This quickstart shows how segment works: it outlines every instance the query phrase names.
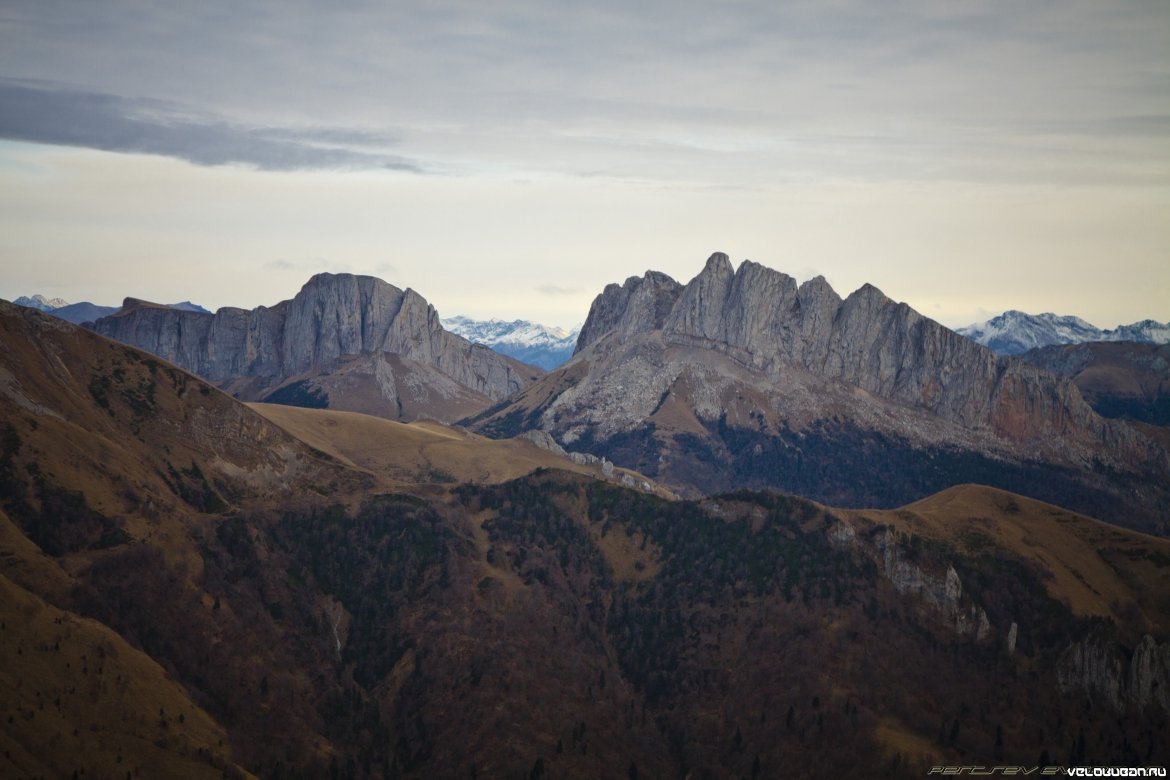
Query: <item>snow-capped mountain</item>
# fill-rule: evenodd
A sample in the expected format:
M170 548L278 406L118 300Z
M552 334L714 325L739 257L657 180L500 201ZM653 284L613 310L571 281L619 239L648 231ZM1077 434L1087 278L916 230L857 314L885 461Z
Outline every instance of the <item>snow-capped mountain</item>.
M38 294L31 296L21 296L12 302L18 305L33 308L43 311L50 312L56 309L68 306L68 302L60 298L46 298L44 295Z
M561 328L547 326L524 320L506 321L495 319L485 321L472 319L461 315L440 320L445 329L474 343L481 344L528 364L548 370L552 370L566 361L573 354L580 326L568 332Z
M987 321L956 329L957 332L1003 355L1021 354L1031 349L1045 346L1105 341L1129 341L1160 344L1170 343L1170 323L1163 324L1148 320L1119 327L1113 330L1102 330L1075 316L1061 316L1051 313L1034 315L1015 310L1010 310Z
M1140 322L1122 326L1113 331L1111 337L1106 340L1115 341L1132 341L1145 343L1162 344L1170 344L1170 323L1159 323L1153 320L1145 320Z
M61 298L47 298L43 295L37 294L32 296L21 296L12 302L17 305L34 308L77 325L94 321L100 318L111 314L119 309L114 306L101 306L88 302L70 303Z

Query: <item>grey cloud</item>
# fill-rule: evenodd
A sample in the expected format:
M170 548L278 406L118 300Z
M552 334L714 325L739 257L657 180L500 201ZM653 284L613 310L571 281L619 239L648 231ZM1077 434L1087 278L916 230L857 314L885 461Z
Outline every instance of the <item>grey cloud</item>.
M536 291L546 295L555 296L565 296L578 295L583 291L579 288L569 288L551 284L542 284L535 288Z
M263 267L270 270L287 271L296 271L310 274L322 272L343 273L348 273L352 271L348 265L335 262L323 257L311 257L300 261L294 261L284 258L280 258L264 263Z
M97 149L105 151L164 155L206 166L241 164L269 171L360 169L382 169L421 173L421 166L402 157L351 148L385 145L388 140L375 134L344 129L260 127L182 113L181 108L158 100L132 99L105 93L83 91L45 83L0 80L0 137L12 140Z
M1076 0L1020 7L1003 0L974 5L911 0L872 5L852 0L622 2L610 0L572 6L511 0L483 4L351 2L342 9L209 1L171 9L139 0L105 2L10 0L0 27L0 73L87 86L69 106L50 82L10 82L0 94L0 131L32 140L167 154L207 165L236 162L271 169L380 167L419 170L413 159L427 159L429 173L507 168L704 186L755 186L814 176L883 179L944 177L1090 181L1149 176L1127 159L1165 155L1157 118L1140 116L1166 103L1164 24L1170 17L1166 0ZM1070 134L1104 142L1064 157L1050 155L1047 125L1077 123ZM36 88L40 119L20 117L10 107L12 85ZM204 115L118 95L175 95ZM311 124L326 115L343 127L271 127L275 115ZM403 143L360 129L390 124L402 129Z
M1037 123L1021 128L1025 131L1066 135L1165 139L1170 133L1170 114L1135 114L1110 116L1076 121Z
M319 127L298 129L286 128L267 128L264 132L267 137L278 140L350 146L383 147L389 144L398 143L400 139L383 134L351 129Z

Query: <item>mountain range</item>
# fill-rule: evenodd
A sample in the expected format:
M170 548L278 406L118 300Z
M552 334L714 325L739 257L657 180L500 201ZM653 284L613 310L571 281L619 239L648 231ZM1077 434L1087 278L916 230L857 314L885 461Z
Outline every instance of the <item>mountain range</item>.
M972 478L1144 529L1165 534L1168 460L1162 436L1113 418L1158 422L1164 415L1160 380L1113 379L1113 391L1101 385L1101 371L1056 369L1071 362L1004 359L892 300L868 284L843 300L822 277L803 283L747 260L735 271L726 255L716 253L686 286L654 270L608 287L597 297L578 335L572 360L547 375L451 333L422 297L368 276L318 274L290 301L253 310L185 311L128 298L119 311L92 324L97 332L150 351L215 383L240 399L369 413L397 420L460 421L494 437L531 433L553 450L606 460L653 477L681 495L697 496L742 487L771 487L843 506L897 506ZM563 350L573 335L522 322L476 321L458 316L445 324L476 341L523 350ZM1146 369L1113 361L1110 376L1131 377ZM1135 480L1151 487L1137 492L1126 486ZM1156 355L1141 364L1156 368Z
M449 332L462 337L475 344L483 344L502 354L547 371L557 367L571 357L576 344L579 327L569 331L524 320L505 321L496 319L478 320L460 315L440 320L441 325ZM89 302L70 303L60 298L49 298L40 294L18 297L12 303L40 310L79 325L113 315L122 307L96 305ZM211 314L208 309L188 301L171 304L161 304L168 308Z
M578 777L921 777L934 765L1163 766L1170 758L1170 543L1002 490L966 484L893 509L839 509L783 494L743 490L685 501L612 462L562 456L543 433L499 441L429 421L408 424L345 411L243 403L164 359L32 310L0 302L0 684L5 689L0 774L6 777ZM717 257L690 285L649 280L671 304L638 313L616 285L601 296L580 351L563 369L588 374L585 363L625 344L680 341L719 371L751 368L756 333L782 334L785 306L739 330L726 327L752 283L778 279L754 265L731 273ZM834 299L816 282L802 293L812 322L831 310L841 333L863 312L870 323L919 321L870 289L818 311L813 301ZM920 339L957 353L982 347L953 345L920 323Z
M1153 320L1145 320L1111 330L1102 330L1075 316L1060 316L1050 313L1034 315L1014 310L1010 310L987 321L959 328L957 332L1003 355L1017 355L1032 349L1054 345L1077 344L1096 342L1130 342L1156 344L1170 344L1170 323L1159 323Z
M971 478L1150 530L1166 533L1170 464L1164 442L1125 423L1096 415L1070 381L1016 359L1004 358L891 300L869 284L842 300L822 277L798 285L791 277L746 260L736 271L725 254L716 253L697 277L684 285L656 271L609 286L595 299L570 362L466 423L487 435L510 436L526 430L543 430L566 448L587 451L652 476L684 494L698 495L745 487L770 487L843 506L896 506ZM1148 488L1139 499L1125 485L1134 479ZM1120 481L1104 476L1106 472L1128 475Z
M60 298L50 298L37 294L32 296L22 296L12 302L18 305L34 308L75 324L84 324L116 313L120 307L98 305L88 302L70 303ZM168 307L180 310L209 313L207 309L188 301L164 305Z
M251 310L223 307L213 314L180 310L129 298L116 314L97 320L92 327L99 333L144 349L222 386L238 398L371 413L393 419L412 420L426 417L448 421L470 414L528 385L541 371L443 330L436 310L412 289L402 290L370 276L319 274L311 278L292 300Z
M954 329L959 333L1003 355L1014 355L1045 346L1102 342L1127 342L1157 344L1170 344L1170 323L1145 320L1111 329L1100 329L1075 316L1046 313L1033 315L1015 310L1009 310L989 320ZM580 326L570 331L525 320L478 320L458 315L439 320L445 329L474 343L488 346L503 354L547 371L557 368L571 357L575 349ZM14 303L48 312L76 324L90 322L115 313L119 307L101 306L86 302L71 304L59 298L48 299L42 294L17 298ZM187 301L166 305L172 308L210 313L207 309Z
M71 305L62 298L48 298L41 294L36 294L32 296L22 296L12 301L17 305L33 308L37 309L41 311L50 312Z
M524 320L505 321L496 319L486 320L476 320L462 316L456 316L449 319L442 319L441 323L445 329L472 342L490 347L496 351L547 371L556 368L571 357L576 345L579 327L567 332L560 327L551 327Z

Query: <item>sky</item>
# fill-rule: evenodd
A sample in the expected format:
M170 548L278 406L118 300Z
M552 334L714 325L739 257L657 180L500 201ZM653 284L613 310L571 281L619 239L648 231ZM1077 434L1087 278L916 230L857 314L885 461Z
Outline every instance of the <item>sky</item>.
M1170 4L1164 0L798 1L716 0L416 2L345 0L336 3L121 0L0 1L0 298L34 294L113 305L125 297L250 308L291 298L314 272L368 273L419 292L445 316L522 318L564 327L579 324L603 286L654 269L688 282L715 250L761 263L802 280L822 274L843 296L867 282L952 328L986 319L1007 309L1077 315L1102 328L1144 319L1170 320Z

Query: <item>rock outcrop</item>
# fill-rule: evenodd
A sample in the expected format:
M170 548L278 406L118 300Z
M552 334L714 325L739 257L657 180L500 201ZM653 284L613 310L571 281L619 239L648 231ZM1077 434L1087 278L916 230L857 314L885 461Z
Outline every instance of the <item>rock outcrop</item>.
M882 571L898 593L919 597L949 629L962 636L971 636L977 641L985 640L992 629L985 609L964 595L960 577L952 565L948 565L944 574L930 573L907 557L894 532L886 529L875 536L874 550ZM831 538L841 539L842 531L830 530Z
M1072 382L1014 358L1003 358L866 285L842 299L821 276L805 282L747 260L735 269L726 255L716 252L685 286L657 271L607 286L593 303L572 360L505 404L467 422L489 435L508 436L539 427L569 449L591 451L692 495L748 487L775 487L836 505L896 506L965 481L978 481L1055 502L1073 495L1074 509L1103 518L1124 517L1136 527L1161 533L1170 532L1170 513L1158 508L1170 495L1158 485L1170 477L1170 457L1159 443L1130 426L1097 416ZM1137 494L1109 481L1108 473L1129 474L1128 481L1145 486ZM1131 510L1135 500L1144 506L1136 515Z
M319 274L311 278L293 299L251 310L224 307L214 314L178 310L128 298L118 314L98 320L93 327L100 334L142 348L235 392L247 400L259 400L290 380L306 381L335 372L356 357L365 357L361 383L366 397L372 393L387 403L360 409L395 417L439 416L449 418L466 414L469 408L482 408L528 385L540 372L445 331L434 308L414 290L402 290L373 277L344 274ZM434 414L420 408L417 414L404 414L400 395L411 374L422 374L421 382L434 388L446 384L439 395L452 403L452 415ZM327 397L331 408L348 408L343 387L311 387Z
M1153 705L1170 712L1170 644L1160 644L1150 635L1145 634L1130 653L1114 643L1098 638L1090 638L1072 643L1061 656L1057 671L1059 684L1064 691L1081 691L1096 699L1104 701L1120 712L1128 705L1142 707Z
M626 336L661 329L684 287L666 274L649 270L643 277L630 277L623 285L611 284L593 301L588 317L579 334L575 354L610 333Z
M896 402L918 407L968 426L988 426L1000 435L1019 440L1073 433L1099 438L1112 434L1082 399L1074 386L1016 360L998 360L995 353L892 300L869 284L842 300L821 276L798 286L794 278L747 260L735 272L726 254L711 255L703 271L684 287L657 271L629 280L622 286L610 285L595 301L577 344L578 355L610 334L611 341L659 330L668 345L702 347L723 353L748 367L774 376L796 368Z

